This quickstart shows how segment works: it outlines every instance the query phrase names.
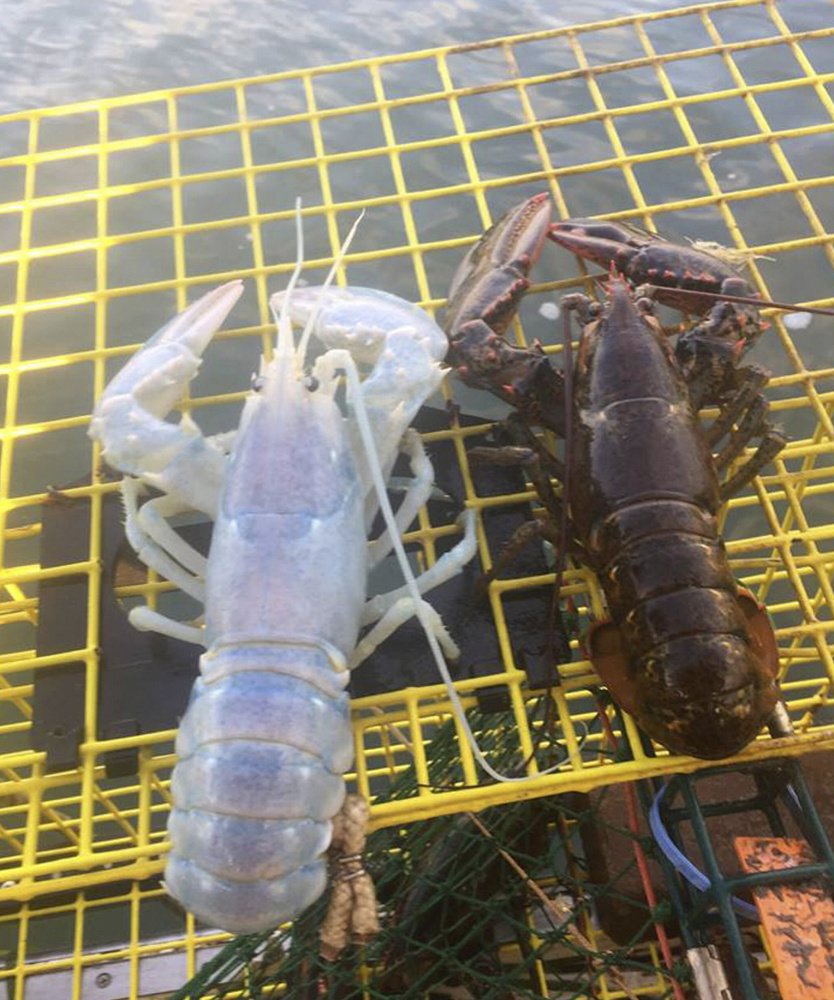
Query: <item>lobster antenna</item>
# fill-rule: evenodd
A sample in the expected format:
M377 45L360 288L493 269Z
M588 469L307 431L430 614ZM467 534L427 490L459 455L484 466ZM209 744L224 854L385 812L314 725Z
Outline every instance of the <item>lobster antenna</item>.
M365 449L368 467L379 503L380 512L392 542L394 552L404 578L406 589L415 609L415 615L423 629L437 667L446 688L458 722L463 730L474 757L483 770L496 781L516 783L530 781L555 771L563 766L563 761L533 775L504 775L494 769L480 748L466 716L464 708L456 689L431 622L427 604L422 597L402 542L388 495L361 389L361 385L356 364L346 350L343 354L345 372L349 388L354 399L354 410L361 440ZM463 515L472 519L475 515L473 510L466 510Z
M285 295L282 301L280 314L273 309L273 315L277 325L276 354L283 359L288 359L296 355L292 333L292 326L289 314L289 306L292 294L296 286L302 270L304 257L303 224L301 211L302 205L302 199L297 196L295 204L296 244L297 249L295 266L286 289Z
M654 292L673 291L675 296L706 298L717 301L752 305L761 308L773 308L787 312L805 312L817 315L834 316L834 309L830 309L793 303L785 303L769 299L753 297L731 295L718 292L701 291L693 289L673 288L666 286L649 283L642 286ZM593 275L595 281L603 281L607 279L608 275Z
M342 264L357 230L366 213L364 208L353 224L335 257L324 283L319 290L313 310L306 323L299 343L299 356L303 359L306 353L310 338L324 303L324 294L333 282L339 268Z

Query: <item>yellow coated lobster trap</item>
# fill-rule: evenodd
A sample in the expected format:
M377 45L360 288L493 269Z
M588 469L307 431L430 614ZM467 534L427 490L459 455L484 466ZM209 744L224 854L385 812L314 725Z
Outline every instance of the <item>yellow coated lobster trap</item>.
M182 978L217 935L197 935L192 921L179 918L168 939L142 944L165 893L142 883L161 871L174 731L101 730L100 722L102 566L103 511L118 487L104 472L86 431L94 400L114 371L163 322L203 290L235 276L245 279L246 293L192 388L189 408L207 433L233 427L252 372L273 331L267 295L284 284L294 261L293 205L302 197L309 281L323 273L360 208L368 213L342 270L345 282L377 286L439 310L460 257L493 218L535 191L548 190L560 216L603 215L755 252L751 273L762 294L777 300L832 306L834 186L830 152L834 127L834 27L824 5L727 1L460 46L8 115L0 118L0 366L5 411L0 468L0 777L0 945L12 958L0 976L15 997L37 996L39 977L62 974L67 996L85 996L105 957L91 952L96 927L117 911L123 950L107 952L107 961L129 958L129 996L151 993L139 972L149 957L181 962ZM830 637L834 625L834 359L829 318L797 323L775 311L753 358L774 372L768 398L792 440L771 468L728 507L725 537L737 576L768 604L778 633L785 699L796 735L782 740L760 739L740 756L750 759L834 746L830 692L834 677ZM355 700L356 787L378 799L405 768L416 770L415 792L374 806L375 826L698 767L695 761L645 752L629 719L623 728L634 759L615 762L591 724L597 713L591 665L575 659L553 693L561 730L560 770L521 785L480 785L476 766L463 740L458 785L432 788L424 749L452 713L440 683ZM481 677L459 682L469 705L484 688L502 688L514 721L505 736L527 757L538 740L529 692L504 615L506 600L553 582L548 572L493 583L490 599L500 656ZM539 338L558 357L557 334L541 306L586 281L572 256L546 251L516 328L518 338ZM468 505L480 513L534 500L534 494L478 495L464 445L492 416L488 402L449 379L445 392L483 421L427 433L428 444L452 443ZM79 641L46 649L38 638L39 602L48 591L68 582L83 587ZM63 672L81 716L77 734L56 728L35 740L38 679ZM64 506L84 512L69 531L83 548L63 561L42 559L44 511ZM429 563L455 529L424 514L409 537ZM602 611L592 576L572 569L564 589L580 610ZM119 595L164 600L170 587L155 578L121 577ZM42 739L69 740L78 763L54 769ZM55 947L52 928L73 920L72 946L62 958L37 959ZM119 753L132 755L135 774L106 766ZM497 553L481 530L480 559L488 568Z

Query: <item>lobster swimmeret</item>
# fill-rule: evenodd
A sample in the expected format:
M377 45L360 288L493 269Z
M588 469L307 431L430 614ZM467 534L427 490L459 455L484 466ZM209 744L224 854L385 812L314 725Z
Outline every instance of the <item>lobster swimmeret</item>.
M644 297L636 300L623 277L611 277L605 308L582 296L567 296L562 306L578 313L583 329L573 375L573 399L565 410L565 374L554 369L541 351L511 347L502 336L528 283L527 275L547 235L582 253L582 237L591 241L588 257L607 263L595 225L605 232L607 259L621 269L650 247L653 274L629 272L637 280L670 281L683 254L689 273L714 274L714 290L748 295L746 283L726 265L699 250L677 247L647 235L642 245L628 245L638 231L624 230L622 242L608 239L618 231L609 224L580 219L551 227L548 197L538 195L514 209L490 230L465 260L453 285L447 330L452 345L450 355L462 378L516 404L521 421L571 437L568 502L571 534L563 543L598 574L612 619L592 626L589 641L592 661L619 705L632 714L646 733L675 752L717 759L740 751L764 725L776 704L778 661L774 636L766 613L733 579L715 518L722 501L746 484L784 445L785 437L770 425L761 388L768 378L758 367L737 365L742 350L761 330L755 310L705 298L699 307L710 314L671 346ZM754 437L760 440L758 450L721 485L718 476ZM713 425L704 432L697 411L708 404L721 410ZM711 449L729 432L729 441L714 458Z

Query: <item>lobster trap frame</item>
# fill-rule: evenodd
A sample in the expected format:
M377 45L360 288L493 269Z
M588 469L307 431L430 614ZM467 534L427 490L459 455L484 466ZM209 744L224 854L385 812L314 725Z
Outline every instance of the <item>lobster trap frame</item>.
M774 259L751 261L752 279L763 295L795 300L783 277L798 259L806 264L805 303L831 306L831 164L813 153L834 128L830 25L773 0L724 1L458 46L0 116L0 366L5 412L0 461L0 908L0 941L13 958L1 975L20 998L35 976L70 969L75 993L103 956L91 953L84 932L105 905L122 913L122 953L131 963L130 995L141 994L140 958L171 944L143 944L143 920L165 895L151 880L161 871L174 731L149 731L102 739L98 730L102 501L115 490L85 434L93 402L110 376L151 332L208 285L243 276L249 289L229 328L217 338L186 407L209 432L233 426L255 359L271 342L268 293L284 283L293 265L293 202L301 194L309 253L304 276L313 281L329 264L358 209L370 209L339 280L378 285L437 311L459 258L493 218L535 190L548 190L560 216L598 214L712 239ZM834 487L833 369L818 351L822 322L792 332L776 312L758 348L776 373L767 393L793 438L770 470L728 505L725 529L732 566L774 616L793 737L757 740L738 759L748 761L831 747L834 527L828 512ZM552 573L493 582L489 597L500 655L491 672L457 683L468 707L485 686L505 690L515 722L504 735L522 760L538 749L527 785L480 785L472 753L460 739L461 773L451 787L432 786L426 748L452 712L440 684L355 700L356 788L372 799L375 828L543 795L700 768L698 761L646 752L630 719L622 727L632 760L610 755L596 721L595 676L585 660L562 665L553 697L561 732L555 746L543 739L503 606L512 595L552 584ZM48 772L45 754L29 746L36 680L77 663L83 718L77 766ZM51 580L86 581L85 637L79 648L37 652L38 599ZM560 348L538 309L555 294L590 282L572 258L552 254L541 262L514 334L522 344L539 335L558 364ZM77 497L89 505L89 545L82 558L49 567L40 562L41 506ZM482 516L507 504L536 502L532 492L481 496L466 458L466 444L477 428L450 426L425 438L453 443L468 505ZM194 971L196 946L221 939L195 930L193 920L166 911L164 918L182 953L183 976ZM457 529L423 514L408 538L428 564ZM66 918L75 926L71 955L39 961L39 928ZM564 593L583 613L603 613L592 575L578 567L566 573ZM171 588L152 575L123 582L118 596L165 602ZM104 757L118 751L136 755L137 777L107 777ZM418 778L411 797L388 799L385 791L412 766ZM723 109L744 112L747 128L727 131ZM497 554L480 531L480 565L489 568ZM449 380L444 390L469 409L473 398ZM93 484L50 492L94 469ZM554 774L535 776L544 759L561 763ZM767 224L786 207L791 226Z
M754 955L757 950L772 977L776 965L784 979L791 980L785 996L795 995L797 983L806 982L802 994L823 997L830 988L830 968L822 977L812 963L816 958L824 967L830 964L824 897L830 897L834 879L834 853L799 760L756 761L738 768L708 768L691 775L676 775L664 784L656 780L641 783L642 804L685 858L697 857L703 865L704 884L695 887L691 873L682 873L679 857L661 850L657 855L662 865L687 952L714 948L710 930L717 928L723 944L724 965L731 963L735 979L731 996L746 1000L782 995L757 972ZM772 885L784 904L779 929L786 940L787 961L781 954L776 962L760 935L758 912L747 894ZM783 838L789 833L800 835L804 856L799 864L785 854L776 868L742 869L728 861L734 839L743 843L750 837L759 843L754 850L760 854L773 845L782 853L787 842ZM785 895L794 886L800 893L811 885L808 903L819 911L809 931L790 911L795 902ZM735 826L735 837L728 835L728 825L710 830L710 822L737 816L743 818Z

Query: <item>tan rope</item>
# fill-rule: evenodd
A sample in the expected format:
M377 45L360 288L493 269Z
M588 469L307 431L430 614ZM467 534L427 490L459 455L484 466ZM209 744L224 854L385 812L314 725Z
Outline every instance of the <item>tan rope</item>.
M362 854L365 846L369 807L363 796L352 794L347 796L342 809L333 820L333 833L330 850L332 891L328 909L320 929L320 954L325 960L334 961L349 943L367 943L380 931L375 890L372 879L362 865Z

